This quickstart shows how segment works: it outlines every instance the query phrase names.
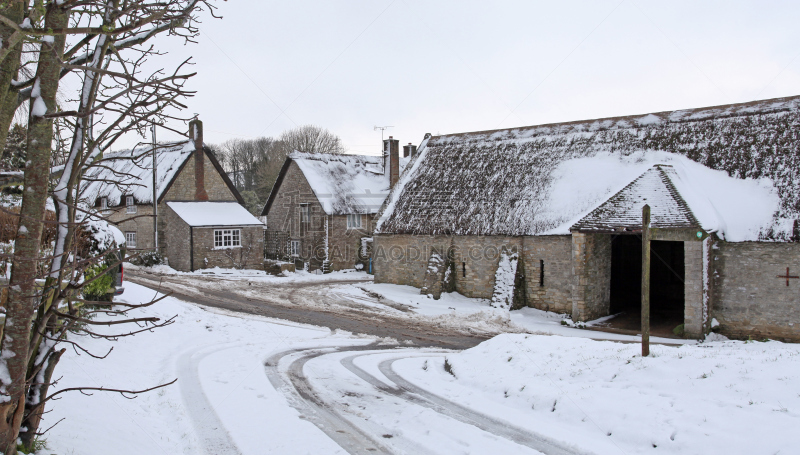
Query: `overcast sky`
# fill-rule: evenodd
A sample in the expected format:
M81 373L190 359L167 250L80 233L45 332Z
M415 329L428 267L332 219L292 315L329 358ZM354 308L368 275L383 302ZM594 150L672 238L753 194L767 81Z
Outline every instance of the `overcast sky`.
M198 113L204 122L206 143L218 143L236 137L276 136L285 129L304 124L322 125L340 136L350 153L379 154L381 134L372 127L393 125L385 134L418 145L426 132L444 134L707 106L800 94L800 1L649 1L641 0L545 1L299 0L293 1L231 0L218 2L221 21L205 14L198 43L186 46L164 37L158 43L175 61L192 55L198 74L189 85L199 94L188 102L190 114ZM165 133L158 139L177 139Z

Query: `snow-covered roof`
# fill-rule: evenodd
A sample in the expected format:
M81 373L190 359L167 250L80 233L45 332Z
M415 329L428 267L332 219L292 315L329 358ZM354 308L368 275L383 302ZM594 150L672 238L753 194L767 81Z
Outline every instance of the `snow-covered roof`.
M261 221L253 215L237 202L178 202L170 201L166 203L180 218L190 226L194 227L213 226L237 226L264 225Z
M308 153L294 152L288 156L302 171L326 214L377 213L389 193L389 181L383 170L382 157L376 156Z
M147 204L152 202L152 146L142 146L131 150L105 153L102 159L93 164L83 177L82 196L88 204L93 205L96 198L107 197L109 207L122 204L122 196L133 195L137 203ZM192 140L179 143L160 146L156 151L157 161L157 198L160 198L185 161L190 157L195 148Z
M459 235L531 235L568 234L571 227L608 201L603 211L618 203L619 219L605 218L609 223L623 223L624 213L641 213L641 205L632 203L645 195L671 194L659 203L672 204L687 224L692 214L702 228L732 241L763 240L790 240L794 220L800 218L800 138L795 133L800 127L800 96L732 105L634 116L429 137L423 144L387 200L377 227L378 233L452 234ZM672 170L660 169L668 181L659 190L656 173L644 174L656 164L672 165ZM602 216L584 222L603 222ZM630 185L627 192L617 194Z

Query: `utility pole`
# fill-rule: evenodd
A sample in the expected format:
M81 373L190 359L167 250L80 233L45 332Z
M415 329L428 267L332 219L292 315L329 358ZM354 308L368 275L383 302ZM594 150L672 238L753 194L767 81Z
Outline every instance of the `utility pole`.
M381 130L382 136L382 143L383 145L384 135L384 131L389 128L391 128L394 126L374 126L374 131Z
M650 223L650 206L646 204L642 210L642 258L641 291L641 320L642 342L642 357L649 356L650 318L650 244L651 240Z
M158 210L157 203L158 205L157 196L157 148L156 129L156 125L154 122L151 127L153 149L152 150L152 154L153 170L152 174L153 182L152 186L153 210L154 244L155 252L158 253Z

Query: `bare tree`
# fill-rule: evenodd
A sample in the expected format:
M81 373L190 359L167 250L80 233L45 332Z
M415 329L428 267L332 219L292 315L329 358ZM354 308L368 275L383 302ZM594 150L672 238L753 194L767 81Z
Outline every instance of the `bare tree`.
M296 151L311 153L319 153L342 154L346 151L339 137L325 128L313 125L305 125L282 132L278 139L282 147L286 154Z
M180 119L174 112L185 107L181 100L193 94L182 87L193 74L184 72L185 61L170 72L159 70L148 74L142 73L146 60L161 55L148 41L163 32L190 41L198 34L196 14L204 8L214 12L207 0L9 0L0 3L0 128L8 130L10 120L24 101L28 104L26 156L24 187L12 263L0 357L0 452L15 454L19 436L24 446L30 446L36 435L45 403L54 396L46 394L65 343L93 356L67 337L70 332L109 338L131 335L170 323L153 318L126 317L128 310L154 303L124 307L80 299L82 288L99 279L120 260L109 242L103 241L103 248L84 249L79 238L103 222L81 200L79 191L82 174L91 166L102 166L104 152L123 136L133 133L143 134L148 123ZM40 248L47 197L51 197L56 208L56 238L53 253L44 257ZM62 77L79 77L78 92L65 101L57 99ZM50 182L52 162L61 163L56 181ZM95 331L94 326L120 327L119 331ZM84 280L86 270L106 268ZM13 77L33 73L33 77L14 82ZM38 278L46 278L43 288L35 283ZM95 309L87 309L87 304L95 304ZM24 70L35 65L35 72Z

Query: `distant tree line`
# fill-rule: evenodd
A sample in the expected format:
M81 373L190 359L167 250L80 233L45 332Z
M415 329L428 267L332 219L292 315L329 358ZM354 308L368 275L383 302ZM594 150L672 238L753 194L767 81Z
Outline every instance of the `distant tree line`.
M248 211L259 216L276 180L286 157L293 151L316 153L340 154L346 152L340 138L329 130L313 125L305 125L285 131L277 138L265 137L250 139L232 139L212 147L218 159L243 197Z

